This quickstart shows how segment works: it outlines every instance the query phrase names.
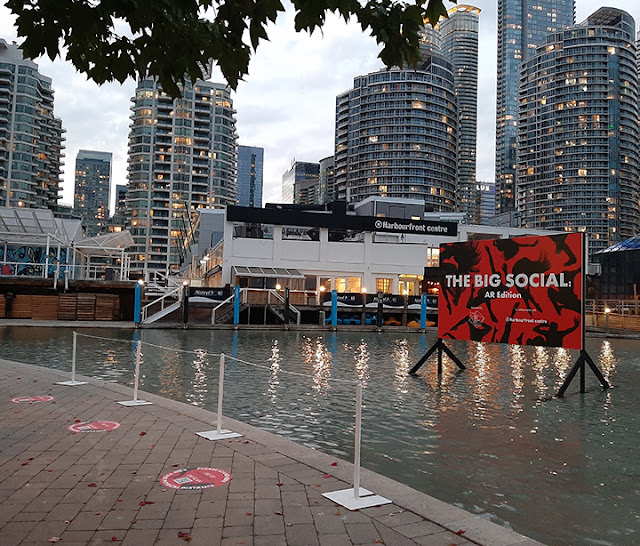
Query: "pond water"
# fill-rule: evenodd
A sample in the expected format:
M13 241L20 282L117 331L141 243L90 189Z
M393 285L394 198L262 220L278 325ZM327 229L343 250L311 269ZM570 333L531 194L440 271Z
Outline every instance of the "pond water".
M352 460L356 381L363 382L362 465L412 487L550 545L640 545L640 395L640 340L587 339L587 350L614 388L603 391L587 368L585 394L580 394L577 376L564 398L554 397L578 354L567 350L457 342L446 342L468 368L459 372L446 357L443 375L439 379L434 358L414 378L406 373L435 341L435 333L419 334L332 332L169 330L84 330L79 330L77 357L78 373L131 386L135 356L134 335L143 341L142 390L216 411L219 353L227 354L223 414L346 460ZM0 327L0 357L70 371L72 340L71 329Z

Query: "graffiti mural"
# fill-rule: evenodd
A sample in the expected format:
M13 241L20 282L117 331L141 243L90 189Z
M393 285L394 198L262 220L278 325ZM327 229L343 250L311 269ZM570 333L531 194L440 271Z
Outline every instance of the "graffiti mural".
M49 264L47 269L48 277L54 276L58 267L57 248L50 248L48 255L45 247L23 246L14 246L10 245L6 247L6 256L4 247L0 247L0 263L1 265L0 274L5 275L36 276L42 276L48 259ZM60 276L64 276L67 268L67 249L60 249Z

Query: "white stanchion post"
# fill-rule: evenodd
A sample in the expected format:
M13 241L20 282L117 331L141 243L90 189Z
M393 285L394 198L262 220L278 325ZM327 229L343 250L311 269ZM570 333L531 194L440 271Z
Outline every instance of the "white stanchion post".
M79 381L75 381L76 369L76 365L77 343L77 332L74 331L73 334L72 357L72 362L71 381L58 382L57 384L69 386L73 386L86 384L89 382Z
M368 490L360 487L360 463L361 441L361 419L362 397L362 384L358 384L356 388L356 411L355 434L354 467L354 488L341 490L322 494L323 496L342 506L350 510L356 510L369 507L382 505L391 503L391 500L375 494Z
M133 401L129 401L117 402L120 404L126 406L131 406L150 405L154 403L142 400L138 400L138 395L139 373L142 354L141 347L142 342L138 339L136 349L136 363L134 375Z
M354 458L354 482L353 495L354 499L359 499L360 481L360 463L361 441L361 418L362 396L362 385L358 384L356 388L356 396L355 435Z
M240 437L243 435L231 431L222 429L222 415L223 401L224 379L224 370L225 356L223 352L220 357L219 372L218 404L217 407L217 427L215 431L210 431L198 432L197 435L213 441L223 439Z

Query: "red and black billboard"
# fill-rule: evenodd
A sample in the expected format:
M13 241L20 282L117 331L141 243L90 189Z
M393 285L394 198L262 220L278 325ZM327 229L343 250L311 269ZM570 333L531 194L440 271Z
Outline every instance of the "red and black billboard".
M475 241L443 244L440 248L441 285L438 309L438 337L443 338L501 343L582 349L583 236L580 232L561 235Z

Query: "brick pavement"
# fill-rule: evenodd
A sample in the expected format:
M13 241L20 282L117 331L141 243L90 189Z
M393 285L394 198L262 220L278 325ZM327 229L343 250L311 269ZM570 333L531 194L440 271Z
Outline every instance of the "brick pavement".
M71 387L53 384L70 378L58 371L0 360L0 542L1 546L60 544L180 545L331 546L366 544L444 546L472 544L533 546L539 543L374 473L362 469L362 485L394 503L352 512L323 497L322 493L351 487L353 465L225 417L224 426L243 434L242 438L211 442L194 433L215 428L214 413L145 393L138 396L155 404L128 408L115 402L132 399L130 388L91 379L88 385ZM162 485L159 478L177 469L202 467L218 468L233 475L228 483L207 489L177 490ZM68 425L98 420L119 422L122 426L109 432L70 432ZM14 396L53 395L54 401L29 404L13 403Z

